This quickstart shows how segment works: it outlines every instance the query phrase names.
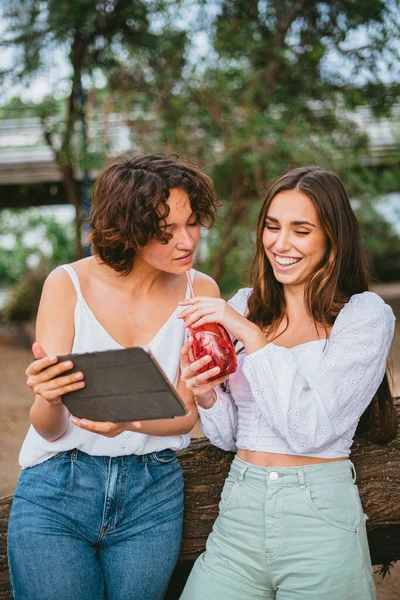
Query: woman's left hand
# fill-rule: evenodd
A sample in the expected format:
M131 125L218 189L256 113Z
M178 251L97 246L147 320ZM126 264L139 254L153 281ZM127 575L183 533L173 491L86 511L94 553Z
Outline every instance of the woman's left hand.
M85 419L80 419L74 416L70 419L75 425L85 430L102 435L109 438L113 438L125 431L140 431L142 427L142 422L122 422L118 423L108 422L97 422Z
M226 302L220 298L203 297L199 296L179 302L180 306L188 307L178 315L178 318L184 319L184 327L191 327L195 328L208 323L219 323L224 326L233 337L239 341L243 341L246 332L255 326L241 315Z

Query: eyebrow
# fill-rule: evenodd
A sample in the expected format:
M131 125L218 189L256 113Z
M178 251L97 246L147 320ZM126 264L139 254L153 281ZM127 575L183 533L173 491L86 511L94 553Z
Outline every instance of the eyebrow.
M316 227L316 225L312 224L312 223L305 220L298 220L296 221L292 221L290 224L295 226L308 225L312 227ZM266 220L269 220L275 223L279 223L278 219L268 216L267 215Z

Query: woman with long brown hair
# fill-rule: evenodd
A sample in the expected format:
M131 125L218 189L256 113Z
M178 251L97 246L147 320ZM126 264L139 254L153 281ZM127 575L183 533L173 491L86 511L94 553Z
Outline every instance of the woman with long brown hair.
M257 598L284 600L373 600L375 592L363 513L355 483L356 475L349 457L356 428L382 444L396 435L397 422L385 371L395 320L392 311L377 294L368 291L368 274L355 215L340 179L333 173L314 166L294 169L277 180L267 193L257 224L257 246L252 268L252 288L242 289L229 302L203 297L182 301L185 310L179 315L190 329L209 322L221 322L238 342L238 369L223 389L208 382L209 373L199 373L200 364L190 361L190 338L182 350L182 378L195 395L204 433L219 447L237 452L221 496L220 513L203 553L196 562L181 599L238 600Z

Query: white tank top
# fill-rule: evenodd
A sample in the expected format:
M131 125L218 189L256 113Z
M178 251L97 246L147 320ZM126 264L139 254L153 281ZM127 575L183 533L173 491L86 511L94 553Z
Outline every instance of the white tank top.
M76 448L90 455L113 457L134 454L140 455L158 451L168 448L179 451L190 444L190 435L155 436L129 431L124 432L114 438L110 438L81 429L69 421L68 429L62 437L54 442L49 442L40 436L31 425L20 452L19 461L22 468L30 467L45 461L60 452ZM63 265L62 267L69 274L77 294L77 300L74 316L75 331L72 352L81 353L122 348L99 322L84 299L77 274L71 265ZM176 317L183 308L178 306L148 345L158 362L173 385L177 385L179 374L180 350L185 340L185 332L181 320ZM190 273L192 281L196 271L192 269ZM189 297L189 288L187 287L185 298Z

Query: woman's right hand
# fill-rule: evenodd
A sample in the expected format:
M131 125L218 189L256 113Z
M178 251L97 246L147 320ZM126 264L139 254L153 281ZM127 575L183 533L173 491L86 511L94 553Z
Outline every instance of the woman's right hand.
M214 402L215 398L215 394L213 388L227 380L229 376L226 375L212 381L209 379L217 376L220 370L217 366L202 373L199 373L199 370L210 362L211 356L206 356L194 362L191 357L191 347L194 339L190 336L182 348L180 353L181 359L181 379L192 393L198 403L205 408L210 408Z
M36 360L31 363L26 370L27 384L35 393L43 398L52 405L62 403L61 397L63 394L83 388L86 384L83 380L84 376L82 372L62 375L73 368L73 364L70 360L59 363L57 356L47 356L40 344L35 342L32 347L33 354Z

